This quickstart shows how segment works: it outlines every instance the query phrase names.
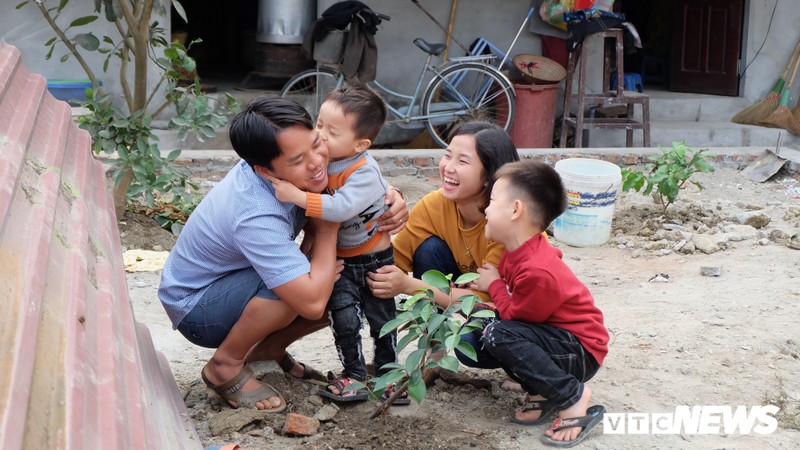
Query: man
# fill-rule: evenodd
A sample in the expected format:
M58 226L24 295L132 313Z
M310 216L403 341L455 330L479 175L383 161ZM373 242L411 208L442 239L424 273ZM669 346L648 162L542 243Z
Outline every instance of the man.
M292 360L284 349L294 341L326 326L325 307L342 265L336 258L336 239L339 224L313 219L306 223L305 211L295 205L277 201L272 183L289 182L309 192L322 192L327 186L328 147L314 129L309 114L296 102L276 97L262 97L254 100L231 121L229 133L233 148L242 159L203 200L190 217L164 267L158 295L173 324L190 342L217 350L202 371L203 381L234 407L244 406L272 412L282 411L286 405L281 395L270 386L257 381L245 363L259 360L278 360L286 371L295 376L303 376L308 368ZM392 231L401 226L409 212L399 193L393 192L386 197L393 205L383 217L383 229ZM305 225L304 249L311 242L308 257L299 249L294 240Z

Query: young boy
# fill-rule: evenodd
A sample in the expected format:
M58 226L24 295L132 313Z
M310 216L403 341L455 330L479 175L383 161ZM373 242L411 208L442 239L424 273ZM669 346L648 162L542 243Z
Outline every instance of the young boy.
M567 203L563 185L557 171L542 162L527 160L505 165L497 171L489 205L486 210L487 223L485 233L487 238L502 243L506 249L498 268L488 265L478 269L479 277L475 283L475 288L489 292L498 311L500 320L495 321L486 328L483 339L486 350L496 358L507 374L521 385L527 393L525 406L515 412L512 422L530 425L540 423L557 411L559 418L541 438L545 444L563 447L577 445L602 418L605 408L599 405L590 406L591 390L583 384L595 375L608 351L608 335L601 311L595 306L592 295L562 260L562 251L551 246L542 231L565 210Z
M386 265L394 264L393 251L389 234L378 231L378 218L385 210L384 198L389 186L382 176L375 160L366 152L381 129L387 117L386 107L382 99L363 83L346 85L331 92L321 106L317 128L330 153L328 194L304 193L289 183L278 183L275 188L279 200L293 203L305 209L308 217L341 222L337 243L337 256L345 261L345 267L328 303L328 312L339 358L344 368L342 375L320 391L320 395L342 402L366 400L368 395L364 390L346 391L346 387L355 381L364 382L368 376L361 343L360 330L363 326L362 315L366 316L375 345L374 366L378 376L382 375L381 366L396 361L396 331L379 338L381 327L396 316L396 307L393 299L381 299L373 296L365 281L367 273ZM405 398L394 404L407 404L409 399ZM387 390L383 398L387 398L392 393Z

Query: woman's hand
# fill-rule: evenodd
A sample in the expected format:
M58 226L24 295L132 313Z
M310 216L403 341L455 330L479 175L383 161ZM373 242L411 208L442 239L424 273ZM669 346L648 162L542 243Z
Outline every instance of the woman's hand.
M409 217L409 211L406 203L399 190L390 188L385 197L385 204L392 206L380 217L380 225L377 231L386 232L393 235L402 230Z
M500 278L498 270L496 267L490 264L484 264L483 267L476 269L479 276L476 280L472 282L470 288L486 292L488 292L488 288L491 283L496 280Z
M405 288L409 275L396 266L392 265L388 265L380 268L375 272L369 272L367 276L366 282L371 290L373 295L379 298L393 298L397 295L403 293L407 293Z

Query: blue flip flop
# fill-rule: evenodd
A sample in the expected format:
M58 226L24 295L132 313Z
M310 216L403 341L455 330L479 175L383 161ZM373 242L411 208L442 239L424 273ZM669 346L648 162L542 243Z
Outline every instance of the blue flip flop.
M577 445L585 439L595 425L601 422L604 414L606 410L604 406L600 405L595 405L588 408L585 416L565 419L556 419L550 430L557 431L568 428L581 427L583 428L579 434L574 440L568 441L562 441L554 440L546 435L542 435L541 442L549 446L567 448Z

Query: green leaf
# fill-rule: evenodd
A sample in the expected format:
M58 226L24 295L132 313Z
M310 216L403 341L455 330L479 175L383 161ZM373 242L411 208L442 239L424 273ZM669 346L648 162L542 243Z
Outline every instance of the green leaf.
M156 178L155 183L166 183L170 181L174 178L173 174L169 173L164 173L166 174L161 174Z
M426 394L427 388L425 383L420 372L412 373L411 379L409 380L408 391L409 395L412 399L418 403L421 403L424 399Z
M471 359L477 362L477 354L476 352L470 343L464 341L460 341L456 348L457 350Z
M76 43L88 51L94 51L99 48L100 42L98 38L91 33L77 34L74 39Z
M183 7L179 1L177 0L172 0L172 6L173 6L175 10L184 22L188 23L188 21L186 13Z
M206 127L205 125L200 127L200 131L207 137L212 138L216 136L216 131L213 127L207 126Z
M355 381L344 387L342 392L351 392L366 388L367 386L363 383L356 381Z
M460 297L462 298L461 306L461 310L465 315L469 316L473 309L476 301L477 297L473 295L468 295Z
M471 272L463 274L456 279L455 284L457 285L461 285L469 283L479 278L479 275L476 273Z
M417 370L421 360L423 358L427 351L426 349L417 349L410 353L405 362L405 368L408 373L412 373Z
M438 362L438 366L442 368L453 372L457 372L459 367L459 363L458 359L454 356L450 355L443 356Z
M438 271L434 270L430 270L425 272L422 276L422 280L426 283L431 285L437 288L441 291L449 294L450 288L450 281L445 275Z
M470 321L464 325L458 330L458 334L462 336L473 332L478 331L483 329L483 323L476 321Z
M487 309L483 309L472 313L471 317L482 318L493 318L497 316L495 311Z
M383 365L380 369L385 370L404 369L403 365L399 363L388 363Z
M166 160L169 161L174 161L181 153L181 149L177 149L172 151L167 155Z
M393 332L399 327L407 322L408 318L402 318L398 316L394 319L391 320L385 324L383 326L380 331L379 337L383 337Z
M460 340L460 336L457 334L452 334L446 338L445 341L445 346L449 352L450 351L451 351L456 348L456 347Z
M422 333L416 332L413 333L409 332L402 337L398 342L397 347L397 351L398 353L404 349L407 345L417 340Z
M129 188L127 192L127 196L130 197L134 197L139 195L146 191L146 187L142 185L134 185L132 184Z
M420 317L424 323L429 321L431 316L434 314L435 310L433 305L429 303L425 303L427 304L424 304L420 312Z
M428 322L426 328L428 332L432 334L436 332L440 325L445 321L446 317L440 314L435 314Z
M78 18L74 20L70 23L69 27L73 27L82 26L93 22L97 20L98 16L93 15L91 16L86 16Z

